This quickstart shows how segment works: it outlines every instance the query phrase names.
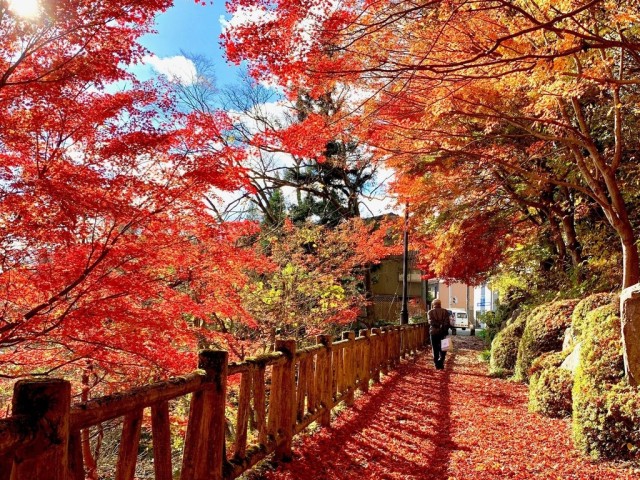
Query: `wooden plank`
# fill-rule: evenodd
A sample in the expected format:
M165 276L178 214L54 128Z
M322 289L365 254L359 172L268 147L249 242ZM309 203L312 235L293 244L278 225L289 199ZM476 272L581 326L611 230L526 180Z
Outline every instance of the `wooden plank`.
M172 480L173 476L171 453L171 433L170 428L169 405L166 400L156 405L152 406L151 412L152 416L152 435L153 441L154 463L155 480Z
M183 457L181 480L218 480L223 478L223 466L226 460L224 453L225 449L225 420L227 369L227 361L228 355L226 351L218 351L211 350L199 352L199 368L205 370L206 377L205 386L192 395L191 407Z
M159 382L119 393L91 400L85 403L74 405L71 410L70 430L82 430L99 424L111 419L117 418L156 404L160 402L187 395L197 390L202 386L205 376L202 372L196 372L182 377L177 377L163 382Z
M248 423L252 386L253 368L247 372L242 374L239 392L238 409L236 420L236 440L234 446L234 456L240 458L245 457L247 445Z
M355 380L355 332L350 331L348 332L343 332L343 338L349 342L348 347L344 349L343 366L343 388L346 393L345 403L348 407L354 404Z
M316 357L315 376L315 396L316 394L315 403L315 409L317 410L322 408L322 402L324 401L325 395L326 379L325 379L327 371L327 363L326 356L327 358L327 353L326 349L318 353Z
M69 476L70 480L85 480L85 472L82 452L81 433L80 431L74 431L70 433L69 446Z
M296 351L296 358L300 360L307 357L316 355L319 351L322 351L323 347L322 345L314 345Z
M294 432L296 407L295 364L296 341L293 339L276 340L276 349L286 354L288 361L281 367L280 390L281 388L279 410L280 429L282 436L282 441L277 443L275 454L277 460L284 461L290 461L292 458L292 444Z
M328 335L321 335L317 337L317 342L325 347L324 360L322 368L323 375L321 381L322 381L321 394L319 399L321 403L323 410L320 420L322 426L327 427L330 425L330 419L331 411L333 408L334 385L333 381L334 377L333 373L334 369L333 362L333 356L332 337Z
M297 379L297 383L295 391L296 399L296 422L301 421L304 415L305 409L305 403L307 392L308 366L312 357L307 356L297 363L298 374Z
M341 394L343 390L343 371L344 348L338 348L333 350L333 364L332 375L333 379L332 386L332 392L334 396Z
M267 433L270 441L278 442L279 438L279 431L281 422L280 417L281 410L279 406L281 402L281 394L282 390L281 386L283 381L283 366L279 365L272 368L271 377L271 383L269 393L269 397L267 423Z
M189 414L187 428L184 443L183 455L181 473L181 480L188 480L195 479L197 466L196 464L199 454L198 450L202 448L200 439L202 435L203 412L204 404L204 391L200 390L193 393L190 402Z
M380 382L381 364L380 354L381 332L377 327L372 330L371 344L372 358L372 378L375 384Z
M317 397L316 393L317 389L317 373L316 366L321 350L317 350L315 355L311 356L309 360L308 368L307 385L307 409L306 409L308 413L315 413L317 409Z
M369 384L371 373L370 374L371 356L371 333L369 329L364 329L360 331L360 335L365 338L366 342L367 343L363 343L362 356L362 360L361 381L359 386L361 390L365 393L369 391Z
M124 417L123 429L120 443L115 479L118 480L133 480L135 476L135 469L137 461L139 444L143 414L143 410L141 409Z
M256 419L258 434L258 441L259 445L266 445L267 441L266 409L265 392L265 375L266 365L258 365L253 372L253 382L252 380L253 390L254 410L256 415Z

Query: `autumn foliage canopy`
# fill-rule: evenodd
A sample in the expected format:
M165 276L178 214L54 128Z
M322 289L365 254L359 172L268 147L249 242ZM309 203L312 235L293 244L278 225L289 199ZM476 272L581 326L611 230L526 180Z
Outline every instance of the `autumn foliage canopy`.
M224 39L230 60L247 61L256 78L276 79L293 95L301 86L317 94L329 85L351 85L363 97L352 130L386 155L386 162L397 170L397 194L414 206L414 225L428 246L438 243L449 256L458 257L457 244L443 240L443 226L456 216L457 237L483 252L483 261L462 271L427 254L424 261L441 277L461 277L477 283L501 263L505 250L541 244L559 269L573 269L579 278L585 275L584 244L592 240L580 238L585 218L603 219L617 241L624 287L636 283L640 278L633 209L628 180L636 170L635 153L638 48L638 6L604 1L566 1L526 2L443 0L418 3L353 1L276 1L266 6L262 1L240 0L231 3L231 11L240 19L227 29ZM487 236L498 240L499 248L486 248ZM430 219L439 214L444 220L434 224Z
M223 112L208 116L179 114L163 84L139 83L124 68L139 61L144 51L136 40L150 29L155 14L170 6L171 1L87 1L49 2L40 20L25 20L9 11L5 1L0 6L0 162L1 166L0 241L1 268L0 273L0 360L3 377L20 376L24 371L43 374L70 365L96 363L118 378L154 375L154 371L175 372L192 367L198 343L206 333L192 319L208 320L212 311L233 317L245 315L239 305L236 284L244 282L238 264L252 264L252 254L236 247L235 240L256 230L251 225L216 223L203 207L202 196L213 186L225 190L242 186L241 153L220 141L231 123Z

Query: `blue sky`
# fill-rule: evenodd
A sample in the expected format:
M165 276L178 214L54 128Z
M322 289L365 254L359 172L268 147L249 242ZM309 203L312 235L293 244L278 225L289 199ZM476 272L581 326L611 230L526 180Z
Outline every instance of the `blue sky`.
M224 58L219 38L221 31L220 17L226 15L224 0L214 0L212 5L208 0L206 5L196 4L194 0L174 0L174 6L156 18L156 34L144 36L140 42L160 59L167 59L180 55L180 51L205 56L215 62L217 83L219 87L227 84L234 83L240 67L228 64ZM151 72L150 66L136 68L136 73L140 76L147 77Z

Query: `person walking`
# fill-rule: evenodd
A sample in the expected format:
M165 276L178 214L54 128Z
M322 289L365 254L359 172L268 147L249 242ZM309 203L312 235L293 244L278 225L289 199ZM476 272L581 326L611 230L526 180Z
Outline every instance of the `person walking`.
M428 313L429 331L432 348L435 367L438 371L444 369L444 364L446 355L446 351L442 351L441 342L447 336L450 325L450 319L449 312L445 309L441 307L441 299L435 299L432 304L432 308Z

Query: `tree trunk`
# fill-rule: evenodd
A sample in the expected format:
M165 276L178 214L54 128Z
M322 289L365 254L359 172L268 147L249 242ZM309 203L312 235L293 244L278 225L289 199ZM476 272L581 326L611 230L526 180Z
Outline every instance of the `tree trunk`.
M581 253L582 247L577 237L575 226L574 218L572 214L567 214L562 217L562 228L566 242L566 246L571 259L572 265L576 273L578 282L584 281L583 258Z
M560 266L559 268L563 271L566 257L566 246L563 239L558 223L552 212L546 212L551 232L551 236L556 249L557 258L556 263Z
M640 259L637 246L635 241L635 237L630 225L625 233L621 232L621 239L623 255L623 288L627 288L640 282Z

